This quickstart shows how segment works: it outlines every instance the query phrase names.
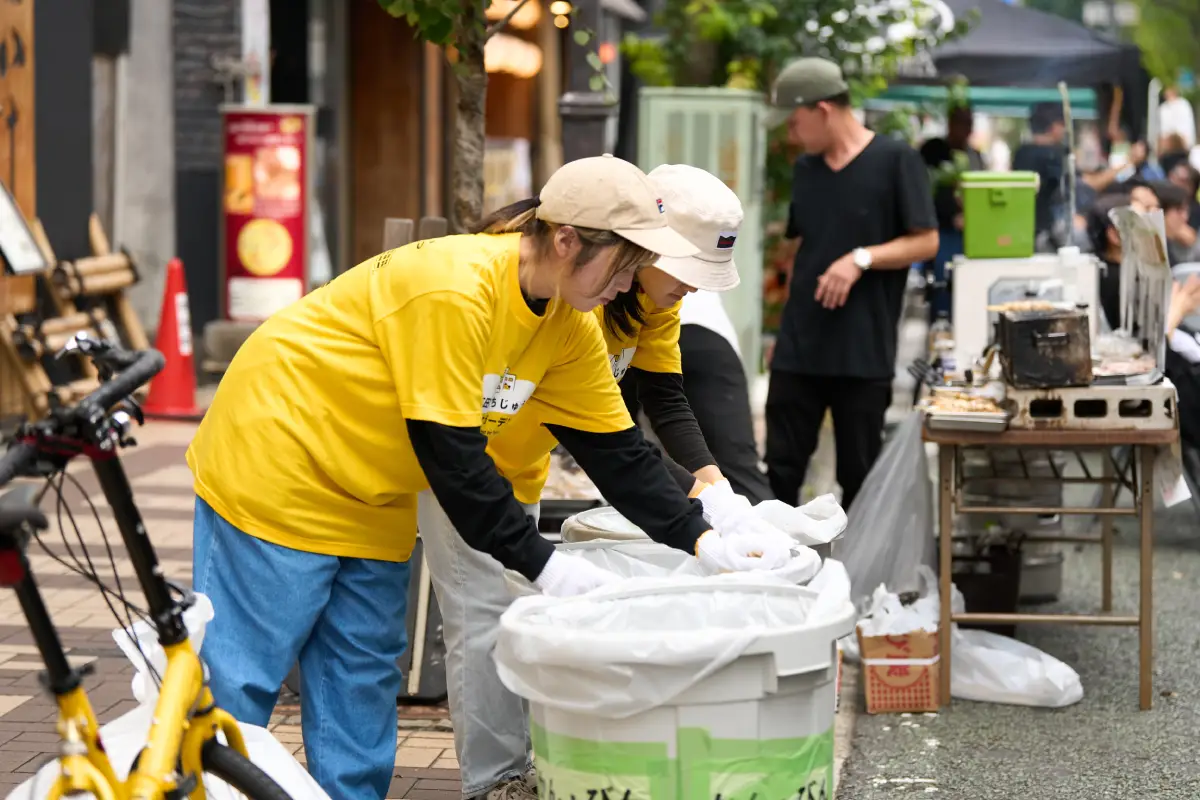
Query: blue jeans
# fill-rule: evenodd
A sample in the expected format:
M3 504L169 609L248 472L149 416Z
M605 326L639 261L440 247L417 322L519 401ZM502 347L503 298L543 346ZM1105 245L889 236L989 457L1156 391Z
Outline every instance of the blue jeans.
M396 700L402 683L398 660L406 648L406 609L410 564L322 555L289 549L247 535L219 516L207 503L197 497L194 526L194 587L212 600L216 615L206 630L201 653L210 669L211 687L218 704L241 722L266 727L287 673L298 660L303 678L301 701L302 730L309 772L327 793L338 800L378 800L386 795L393 775L397 742Z

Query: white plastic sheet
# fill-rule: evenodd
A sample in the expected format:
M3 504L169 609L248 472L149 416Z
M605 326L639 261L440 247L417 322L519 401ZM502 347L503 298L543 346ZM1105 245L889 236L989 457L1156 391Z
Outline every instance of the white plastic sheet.
M809 546L827 544L843 533L847 526L847 515L832 494L825 494L800 507L794 507L780 500L766 500L754 507L760 519L773 525L780 530L790 535L802 544Z
M923 412L916 410L901 424L872 467L848 513L848 528L851 533L837 545L837 557L843 561L850 575L856 600L865 596L881 583L898 591L917 589L912 583L918 566L934 564L935 548L932 491L922 434Z
M100 728L100 734L109 758L119 779L125 779L136 756L144 746L150 729L158 691L145 660L125 629L115 629L112 635L124 653L138 669L132 681L132 689L139 706ZM328 796L302 766L270 732L259 726L239 724L250 760L277 782L294 800L329 800ZM8 800L40 800L48 796L60 771L59 763L52 760L8 795ZM192 647L199 652L205 629L215 614L211 602L204 594L196 594L196 603L184 613L184 618ZM153 629L140 620L133 625L132 632L153 668L161 675L166 666L166 656ZM204 775L206 796L212 800L235 800L244 796L213 776Z
M952 697L975 701L1052 708L1060 708L1079 702L1083 696L1083 690L1078 673L1065 663L1034 647L1011 638L980 630L956 629L953 635L951 689Z
M685 577L632 579L573 598L530 596L517 599L501 618L501 631L494 654L500 679L511 691L534 702L561 710L607 718L624 718L667 703L736 659L764 634L818 625L825 618L814 615L815 601L810 594L798 598L793 587L753 572L703 578ZM849 603L839 606L843 614L850 609Z
M653 578L657 579L718 577L707 572L698 559L685 552L651 541L619 541L593 540L588 544L605 542L605 546L562 550L570 557L582 558L623 578ZM809 547L798 545L793 551L793 557L786 565L774 570L763 570L743 573L758 578L774 579L793 585L807 583L821 570L821 557ZM519 593L530 594L536 591L528 582L513 573L509 573L509 582Z

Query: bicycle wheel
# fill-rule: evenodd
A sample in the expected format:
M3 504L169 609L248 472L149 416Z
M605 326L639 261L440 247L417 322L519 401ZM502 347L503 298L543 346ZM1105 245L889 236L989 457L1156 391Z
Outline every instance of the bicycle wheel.
M254 764L234 750L214 740L209 740L203 747L201 756L203 771L220 779L250 800L293 800L290 796L269 776Z

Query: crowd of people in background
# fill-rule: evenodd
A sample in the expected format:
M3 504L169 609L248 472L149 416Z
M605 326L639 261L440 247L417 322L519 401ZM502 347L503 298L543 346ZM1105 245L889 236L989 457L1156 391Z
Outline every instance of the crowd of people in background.
M1123 251L1121 239L1110 213L1125 206L1142 213L1162 211L1168 259L1176 277L1167 317L1167 374L1178 388L1182 435L1185 445L1200 449L1200 295L1200 150L1192 104L1174 88L1166 89L1159 110L1158 140L1152 150L1144 140L1131 139L1126 129L1111 125L1108 150L1102 161L1074 173L1074 207L1068 185L1069 171L1067 121L1059 103L1038 104L1031 109L1028 138L1012 154L1011 169L1037 173L1039 180L1035 203L1036 250L1050 254L1067 245L1095 255L1103 264L1098 295L1104 328L1120 328L1120 280ZM987 159L970 145L975 114L968 106L959 106L948 113L946 136L927 140L920 150L927 166L935 172L951 161L971 170L988 168ZM934 191L941 245L934 262L924 266L936 285L943 285L944 265L962 251L963 214L957 185L936 185ZM949 312L948 293L943 291L939 299ZM941 309L936 299L931 299L932 311Z

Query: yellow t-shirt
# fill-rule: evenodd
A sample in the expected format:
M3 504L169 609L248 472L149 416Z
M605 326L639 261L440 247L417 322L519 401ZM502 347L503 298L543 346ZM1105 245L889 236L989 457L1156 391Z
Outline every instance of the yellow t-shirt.
M643 310L643 323L629 336L612 332L603 320L603 306L598 307L592 316L595 328L602 334L613 378L619 383L631 366L647 371L682 373L679 347L680 321L680 302L668 308L657 309L643 292L638 297ZM512 482L515 496L524 504L538 503L549 472L550 454L557 442L543 424L562 424L548 418L540 398L534 397L523 415L498 436L492 438L488 449L502 474Z
M605 371L604 352L592 318L554 300L541 318L529 309L519 289L519 234L502 236L454 236L414 243L366 261L267 320L238 351L186 455L198 495L226 520L247 534L290 548L330 555L400 561L409 558L416 538L416 494L428 485L407 437L406 418L461 427L479 425L488 436L504 429L533 396L543 394L555 420L592 432L624 430L633 425L618 391ZM564 386L578 386L584 391L563 393Z

